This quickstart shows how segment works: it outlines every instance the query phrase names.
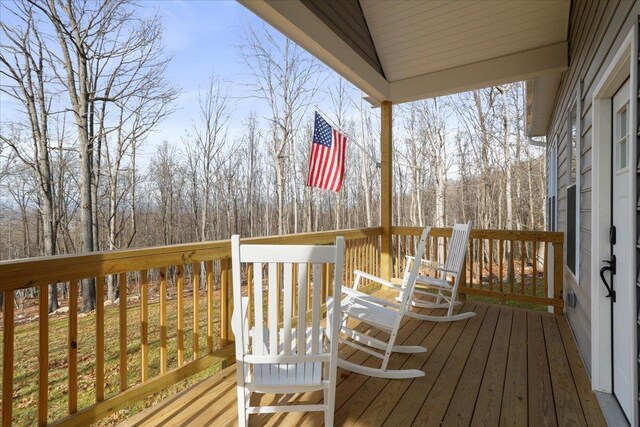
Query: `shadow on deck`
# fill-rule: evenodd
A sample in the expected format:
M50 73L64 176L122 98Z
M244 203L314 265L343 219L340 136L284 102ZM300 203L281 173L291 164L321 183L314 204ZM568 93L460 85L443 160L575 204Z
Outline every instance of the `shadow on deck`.
M335 425L388 426L469 425L528 425L532 426L575 425L604 426L605 422L591 387L568 324L564 316L468 301L461 307L461 311L475 311L477 315L467 320L450 323L423 322L413 319L405 320L399 338L401 342L426 346L429 352L410 356L397 353L391 360L390 368L417 368L425 371L427 376L412 380L388 380L363 376L339 369ZM231 366L196 385L130 418L121 425L188 426L232 426L237 425L235 367ZM251 415L250 425L318 426L323 424L322 413L293 413L285 414ZM341 355L357 363L379 363L371 357L345 349ZM301 403L322 402L321 392L290 396L293 401ZM263 401L273 405L274 395L261 395Z

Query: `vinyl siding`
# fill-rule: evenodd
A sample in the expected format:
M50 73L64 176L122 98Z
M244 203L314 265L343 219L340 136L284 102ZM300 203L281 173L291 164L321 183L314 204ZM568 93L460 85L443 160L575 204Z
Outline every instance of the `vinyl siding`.
M590 274L591 262L592 141L592 98L594 89L624 38L633 27L640 11L640 4L632 0L592 1L588 0L574 0L570 14L569 45L570 62L568 71L563 75L548 133L549 148L558 135L558 230L566 232L567 220L567 188L569 175L568 146L568 119L570 110L576 97L578 86L582 80L579 121L581 143L580 186L580 272L580 284L576 283L574 276L565 268L565 294L570 291L575 293L577 299L576 308L567 307L566 314L575 336L586 365L590 371L591 365L591 287L598 285L599 278L593 279Z

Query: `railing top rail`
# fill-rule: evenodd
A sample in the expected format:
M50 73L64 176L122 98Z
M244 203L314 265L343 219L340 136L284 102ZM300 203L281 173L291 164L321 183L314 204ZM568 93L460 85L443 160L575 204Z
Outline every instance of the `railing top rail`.
M139 270L225 258L230 256L230 240L215 241L133 249L128 249L21 259L0 262L0 291L32 287L47 284L79 279ZM340 235L349 240L371 237L381 235L382 227L371 227L373 228L349 229L242 239L248 243L280 243L299 244L310 243L321 244L334 242L336 236Z
M517 240L555 243L564 243L564 233L560 232L521 230L476 229L472 229L470 237L475 238L502 240L510 240L519 241ZM412 235L419 236L424 228L422 227L407 227L393 226L391 232L396 235ZM438 237L447 237L451 235L452 228L431 228L431 235Z

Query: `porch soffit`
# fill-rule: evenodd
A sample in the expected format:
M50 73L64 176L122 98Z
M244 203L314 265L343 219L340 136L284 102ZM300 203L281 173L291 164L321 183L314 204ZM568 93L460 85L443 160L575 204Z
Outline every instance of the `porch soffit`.
M363 91L372 102L387 100L398 103L470 90L491 85L531 79L564 71L568 63L566 38L569 18L570 0L545 1L531 0L512 1L492 0L460 1L450 0L417 1L351 0L238 0L242 4L309 51Z

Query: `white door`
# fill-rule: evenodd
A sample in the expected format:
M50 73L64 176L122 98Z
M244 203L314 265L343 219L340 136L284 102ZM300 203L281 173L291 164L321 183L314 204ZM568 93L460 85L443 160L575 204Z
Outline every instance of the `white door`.
M630 153L630 121L629 102L630 80L627 80L613 97L612 197L612 217L613 225L616 229L616 239L612 247L616 262L616 273L612 276L614 289L616 293L616 301L613 305L613 391L627 417L631 419L633 396L632 396L634 352L632 348L634 318L633 313L634 289L635 285L630 268L632 254L631 235L632 225L630 185L631 164Z

